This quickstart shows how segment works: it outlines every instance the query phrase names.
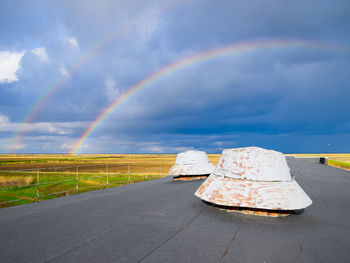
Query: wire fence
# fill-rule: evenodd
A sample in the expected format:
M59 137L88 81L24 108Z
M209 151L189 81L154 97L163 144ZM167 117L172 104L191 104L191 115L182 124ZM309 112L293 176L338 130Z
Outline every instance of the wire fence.
M115 186L117 186L154 179L166 176L170 166L168 163L153 162L135 162L131 163L97 164L70 166L50 167L46 167L35 169L27 169L0 171L0 207L6 207L26 203L35 202L78 193Z

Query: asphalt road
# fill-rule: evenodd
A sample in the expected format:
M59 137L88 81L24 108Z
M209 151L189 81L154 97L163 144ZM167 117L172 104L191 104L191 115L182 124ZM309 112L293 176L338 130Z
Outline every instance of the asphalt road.
M0 262L196 262L350 262L350 172L322 165L299 162L290 160L289 164L297 181L314 202L301 214L278 218L270 218L245 215L223 211L204 203L193 194L203 181L185 182L172 182L170 178L166 178L71 196L43 202L8 208L0 210Z

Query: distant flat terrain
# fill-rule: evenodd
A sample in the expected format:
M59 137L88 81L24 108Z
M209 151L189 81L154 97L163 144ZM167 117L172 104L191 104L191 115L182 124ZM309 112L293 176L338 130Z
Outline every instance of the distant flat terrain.
M56 198L62 196L76 194L88 191L123 185L162 177L166 176L170 168L175 162L176 154L90 154L80 155L58 154L9 154L7 155L0 155L0 208L18 205ZM220 155L208 155L215 165Z
M88 191L123 185L166 176L170 168L175 162L176 158L176 154L86 154L80 155L58 154L2 154L0 157L0 208L46 200L68 195L76 194ZM299 157L321 156L325 156L329 158L328 165L350 170L350 154L298 154ZM220 158L220 154L207 154L210 160L215 166Z
M183 182L173 182L169 177L108 189L80 194L37 203L7 208L0 210L1 262L229 262L350 262L350 231L349 227L350 217L350 172L340 169L317 164L305 163L291 160L289 164L297 181L314 202L301 214L296 214L281 218L269 218L230 213L208 205L192 195L203 181Z
M328 165L340 168L345 169L350 171L350 154L348 153L338 153L336 154L294 154L295 156L300 157L316 157L314 156L323 157L327 157L328 159Z

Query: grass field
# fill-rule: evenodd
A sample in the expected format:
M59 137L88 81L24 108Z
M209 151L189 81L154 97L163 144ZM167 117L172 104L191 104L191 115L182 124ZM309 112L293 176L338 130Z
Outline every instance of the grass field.
M170 168L174 163L176 158L176 154L123 154L101 155L30 155L18 154L16 155L0 155L0 208L5 207L44 200L99 189L107 188L166 176ZM350 170L350 154L296 154L296 156L324 156L329 158L328 163L333 166ZM221 154L207 154L210 160L215 166Z
M347 154L342 153L344 154L293 154L293 155L301 157L309 157L313 156L324 157L328 157L328 165L348 170L350 170L350 154L346 153Z
M0 155L0 207L4 207L50 199L61 196L131 183L162 177L167 175L168 170L175 160L175 155L81 155L77 156L67 155Z
M174 163L176 158L175 154L164 155L150 154L124 154L102 155L38 155L18 154L16 155L0 155L0 207L4 207L50 199L62 196L127 184L166 176L170 168ZM208 155L211 161L216 164L220 155Z

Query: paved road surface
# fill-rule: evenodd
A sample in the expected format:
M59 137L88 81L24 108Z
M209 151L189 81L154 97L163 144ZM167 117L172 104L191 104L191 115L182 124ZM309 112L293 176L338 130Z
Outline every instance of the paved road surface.
M330 167L293 161L288 161L296 179L314 203L301 214L280 218L268 218L231 213L209 206L193 195L202 181L188 182L172 182L170 178L166 178L51 200L35 204L24 205L0 210L0 262L191 262L350 262L350 172Z

